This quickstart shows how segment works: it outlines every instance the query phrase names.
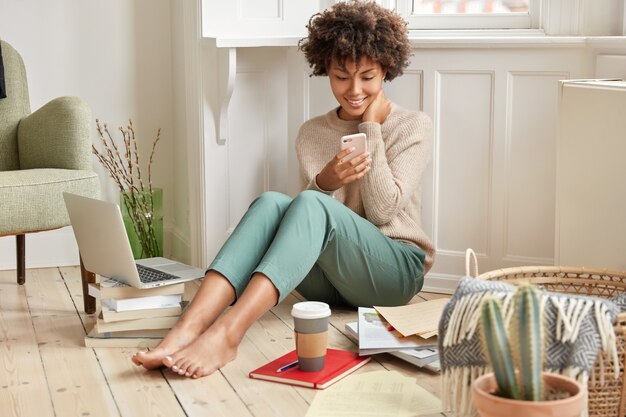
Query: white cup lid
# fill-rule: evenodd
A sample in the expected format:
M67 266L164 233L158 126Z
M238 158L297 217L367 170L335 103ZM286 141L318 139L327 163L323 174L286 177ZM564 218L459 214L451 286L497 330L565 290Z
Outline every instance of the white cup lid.
M291 311L291 315L296 318L303 319L315 319L327 317L331 316L331 311L329 305L323 302L309 301L301 302L294 304Z

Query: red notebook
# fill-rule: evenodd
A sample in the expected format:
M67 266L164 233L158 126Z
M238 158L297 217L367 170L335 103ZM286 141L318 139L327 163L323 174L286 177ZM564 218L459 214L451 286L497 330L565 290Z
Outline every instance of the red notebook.
M295 349L284 356L278 358L259 368L250 372L249 377L255 379L259 379L287 384L302 386L317 389L324 389L366 364L372 358L368 356L359 357L357 353L348 351L333 349L327 349L327 354L324 369L317 372L303 372L296 366L279 373L275 372L280 368L297 360L297 355Z

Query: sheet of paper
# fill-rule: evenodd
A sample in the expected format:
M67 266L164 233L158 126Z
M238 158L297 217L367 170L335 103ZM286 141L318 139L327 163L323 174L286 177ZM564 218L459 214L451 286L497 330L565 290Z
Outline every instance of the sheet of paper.
M416 384L415 379L404 376L397 372L380 371L349 375L347 378L325 390L318 391L305 417L405 417L430 414L441 412L441 405L440 400L420 386Z
M449 298L442 298L404 306L396 307L374 307L378 313L382 315L396 330L404 336L409 336L424 333L428 333L437 330L439 321L445 305L449 300Z
M425 339L429 339L431 337L438 335L438 330L434 330L430 332L420 333L419 332L419 336Z

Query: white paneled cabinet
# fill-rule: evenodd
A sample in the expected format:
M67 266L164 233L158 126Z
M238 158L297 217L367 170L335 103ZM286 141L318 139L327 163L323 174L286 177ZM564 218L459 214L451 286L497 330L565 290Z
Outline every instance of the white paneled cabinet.
M319 10L320 0L202 0L202 33L204 37L217 38L219 47L221 39L239 40L243 44L271 44L271 39L295 37L303 37L307 34L305 26L308 22L310 17Z
M585 266L593 268L626 270L626 81L571 81L561 83L560 88L557 175L556 244L556 263L563 265Z

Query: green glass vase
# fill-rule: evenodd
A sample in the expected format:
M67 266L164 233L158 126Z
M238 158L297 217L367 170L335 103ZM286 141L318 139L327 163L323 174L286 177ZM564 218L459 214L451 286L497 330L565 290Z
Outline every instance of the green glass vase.
M151 192L147 190L143 191L125 191L121 193L120 200L120 204L125 227L134 257L135 259L139 259L163 256L163 190L160 188L153 188Z

